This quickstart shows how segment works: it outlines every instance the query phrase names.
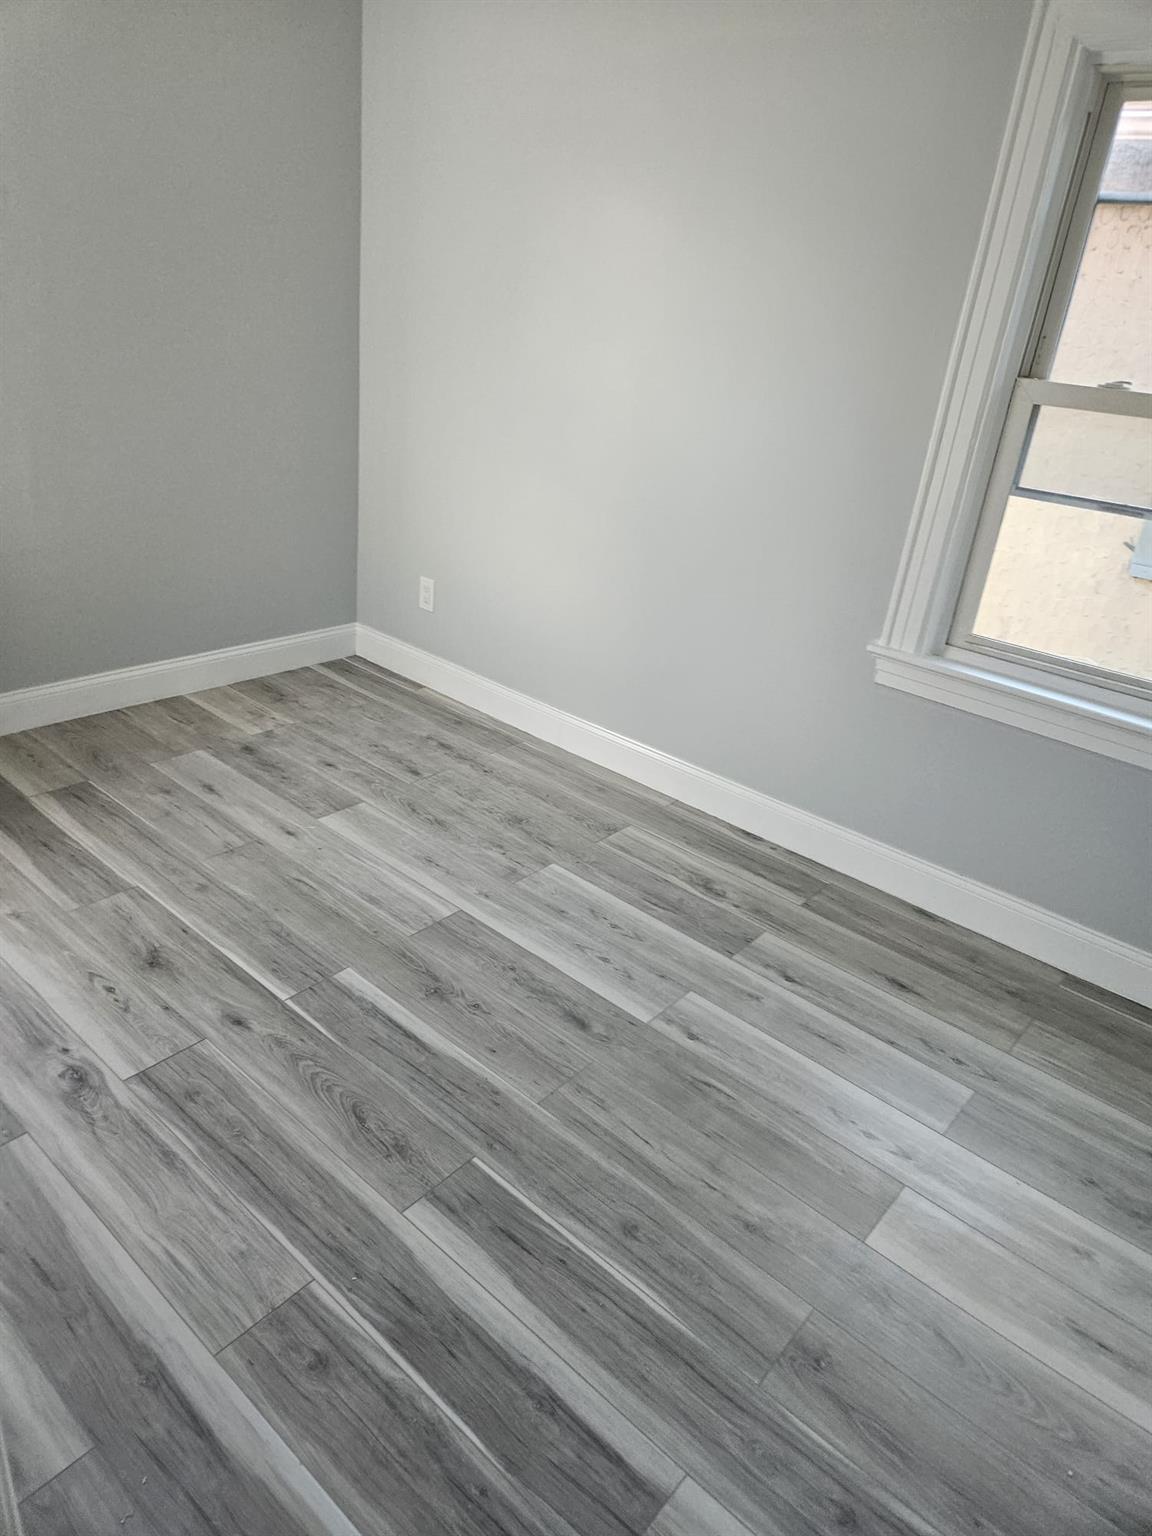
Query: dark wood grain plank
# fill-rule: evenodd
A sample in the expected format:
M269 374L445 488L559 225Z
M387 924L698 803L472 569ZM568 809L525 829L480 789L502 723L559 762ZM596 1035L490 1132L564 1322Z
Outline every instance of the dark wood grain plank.
M299 1126L287 1130L268 1101L243 1087L211 1047L200 1045L149 1070L138 1082L152 1104L189 1137L206 1158L361 1316L496 1457L508 1474L590 1536L642 1529L678 1480L680 1471L498 1301L447 1260L442 1252Z
M129 1529L133 1536L165 1536L164 1532L139 1507L110 1469L99 1451L91 1451L22 1504L23 1536L124 1536Z
M144 1529L150 1521L163 1536L214 1536L223 1531L258 1536L357 1536L351 1525L201 1343L46 1156L26 1137L0 1150L0 1288L8 1318L84 1430L99 1442L100 1461L128 1496Z
M481 1064L466 1057L423 1021L350 973L343 985L327 985L300 995L292 1003L392 1076L397 1085L480 1150L487 1161L553 1209L562 1210L571 1229L624 1272L629 1273L735 1372L757 1376L795 1326L803 1303L769 1276L762 1275L670 1207L654 1202L644 1188L595 1156L546 1112L518 1094Z
M6 960L45 1003L120 1077L128 1076L200 1038L172 1002L142 982L141 969L125 971L110 959L104 941L103 902L77 912L15 914L0 919L0 944Z
M69 908L104 897L124 888L124 881L43 814L43 806L50 797L42 797L37 805L6 785L0 785L0 905L5 910L20 910L20 888L25 882L62 907ZM6 870L15 871L17 888L14 893L7 889Z
M278 994L287 995L330 973L330 959L301 936L289 932L271 911L256 911L201 865L190 865L160 841L144 823L90 784L63 790L40 800L55 822L100 855L123 880L142 888Z
M353 1519L363 1536L564 1536L579 1536L562 1516L520 1488L492 1457L428 1394L398 1358L373 1339L324 1290L313 1284L269 1316L219 1356L228 1371Z
M4 1006L0 1010L0 1046L6 1066L0 1093L28 1130L195 1330L214 1349L226 1343L303 1283L304 1275L289 1255L260 1228L218 1182L207 1175L164 1127L45 1006L11 970L0 966Z
M780 1187L764 1177L753 1164L725 1151L694 1118L665 1111L637 1094L619 1104L582 1079L570 1083L550 1100L549 1108L621 1170L644 1183L675 1209L692 1217L918 1383L1057 1483L1072 1475L1079 1496L1130 1536L1144 1536L1152 1494L1152 1438L1131 1422Z
M837 1524L861 1531L905 1529L902 1504L865 1494L855 1485L846 1461L826 1449L796 1416L776 1413L752 1384L740 1384L718 1369L696 1339L641 1291L589 1254L546 1212L480 1165L469 1164L411 1210L410 1217L452 1257L494 1291L514 1297L515 1310L697 1480L736 1513L780 1522L789 1514L798 1530L830 1529Z
M32 731L0 736L0 779L29 797L63 787L81 780L83 775L81 771L66 761L48 745L38 740Z

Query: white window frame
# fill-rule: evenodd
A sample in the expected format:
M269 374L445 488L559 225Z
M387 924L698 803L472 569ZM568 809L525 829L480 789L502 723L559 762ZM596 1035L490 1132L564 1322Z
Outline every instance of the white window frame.
M1128 679L1111 682L1101 673L1082 677L1046 658L952 645L950 636L973 553L1014 390L1025 359L1037 349L1036 326L1059 275L1054 269L1069 216L1069 194L1082 167L1087 133L1100 107L1104 81L1152 75L1152 46L1143 5L1129 0L1035 0L1009 120L909 530L883 631L872 649L877 682L1128 762L1152 768L1152 707ZM1032 379L1038 401L1076 387Z

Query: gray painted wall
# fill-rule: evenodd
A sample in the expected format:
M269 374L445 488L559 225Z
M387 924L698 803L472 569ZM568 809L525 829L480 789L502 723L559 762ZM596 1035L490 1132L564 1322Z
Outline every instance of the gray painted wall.
M359 618L577 714L1122 938L1149 943L1148 781L1137 769L875 685L865 645L877 634L888 599L1007 113L1028 13L1022 0L365 0ZM417 610L418 575L436 578L437 612Z
M359 0L6 0L0 10L0 343L3 353L0 443L0 690L349 621L355 603L359 48Z

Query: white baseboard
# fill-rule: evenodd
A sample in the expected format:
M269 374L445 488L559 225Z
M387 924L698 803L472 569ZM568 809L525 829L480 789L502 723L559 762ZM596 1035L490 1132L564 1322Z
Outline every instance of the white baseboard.
M1152 1004L1152 954L1017 897L961 875L563 711L363 624L357 626L355 653L537 737L632 778L656 790L797 853L1085 980L1143 1003Z
M0 735L253 678L283 670L334 660L354 653L357 627L352 623L75 678L0 694Z

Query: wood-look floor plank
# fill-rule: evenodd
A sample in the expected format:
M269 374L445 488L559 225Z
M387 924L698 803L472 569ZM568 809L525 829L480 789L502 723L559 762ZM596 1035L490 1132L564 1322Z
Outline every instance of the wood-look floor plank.
M41 797L36 805L14 790L0 784L0 906L5 910L20 910L21 888L26 882L56 904L68 908L99 899L124 888L124 882L42 813L51 796ZM6 878L6 871L14 871L16 888L13 892Z
M111 960L106 945L103 902L75 912L14 914L0 919L0 945L6 960L47 1005L120 1077L127 1077L200 1038L173 1001L141 982L147 971L126 971Z
M1152 1431L1152 1333L1145 1332L1045 1274L913 1191L904 1191L870 1236L867 1243L957 1303L1143 1428Z
M603 813L617 817L625 827L640 823L646 814L670 804L668 797L614 771L539 739L527 738L500 754L502 761L515 764L518 771L530 779L561 786L569 793L587 801Z
M294 1447L306 1465L352 1517L363 1536L568 1536L580 1536L561 1515L524 1491L429 1394L395 1356L356 1324L324 1289L314 1284L292 1298L220 1355L221 1362L254 1403Z
M953 1414L934 1397L885 1364L876 1353L828 1321L815 1315L804 1325L765 1380L763 1391L802 1419L861 1469L870 1486L888 1487L943 1531L994 1531L1004 1536L1109 1536L1115 1527L1081 1502L1067 1479L1059 1485L1031 1471L1005 1446Z
M690 1478L686 1478L650 1526L646 1536L755 1536L749 1527L732 1515ZM776 1523L769 1525L758 1522L757 1529L764 1536L789 1536L789 1528Z
M133 1536L165 1536L165 1532L146 1516L110 1469L98 1450L93 1450L62 1472L50 1483L25 1500L21 1507L23 1536L124 1536L129 1529Z
M468 1058L434 1029L350 972L341 984L327 984L298 995L291 1004L380 1067L410 1096L475 1146L490 1164L557 1210L586 1243L655 1296L735 1372L758 1376L805 1311L802 1302L770 1277L760 1274L672 1209L653 1201L645 1189L590 1153L545 1111L520 1095L474 1058Z
M245 730L229 722L188 696L175 696L129 707L121 712L124 718L138 726L156 740L165 753L180 753L199 749L218 741L248 735Z
M99 856L121 880L141 887L281 996L289 994L330 973L329 958L282 925L274 913L254 910L201 865L190 865L160 841L144 823L92 785L80 785L40 798L55 823ZM112 891L124 888L116 881Z
M186 696L192 702L209 711L228 725L245 734L256 734L284 722L284 717L248 698L234 686L224 686L192 693Z
M673 1113L680 1121L702 1128L717 1151L735 1154L751 1163L758 1172L856 1235L865 1236L901 1190L900 1180L777 1102L745 1091L744 1074L729 1064L696 1059L691 1053L654 1049L630 1053L626 1062L599 1064L580 1078L613 1105L615 1113L642 1113L635 1105L635 1094Z
M410 1202L467 1159L470 1149L395 1088L382 1072L305 1022L173 915L141 893L128 893L90 910L100 916L102 942L108 968L158 989L198 1038L209 1038L236 1067L257 1081L276 1098L293 1122L306 1126L388 1199L399 1206Z
M1110 1012L1118 1012L1152 1029L1152 1008L1128 998L1115 994L1077 977L1065 976L1061 979L1061 988L1081 1000L1096 1004Z
M946 975L922 957L914 959L843 927L816 912L811 905L781 906L766 924L767 931L751 943L751 953L774 968L810 967L831 986L842 991L849 978L949 1023L1000 1049L1008 1050L1032 1020L1030 1009L1001 990L990 996L986 990ZM817 991L821 982L814 980L808 983Z
M686 853L706 861L705 867L716 865L725 876L737 873L801 900L817 894L828 872L776 845L680 803L670 801L660 806L647 808L635 821L635 826L655 835L680 848L682 857Z
M497 1294L512 1293L516 1311L702 1485L738 1514L783 1523L788 1516L799 1531L847 1527L856 1531L904 1530L903 1505L863 1491L851 1476L847 1461L826 1447L795 1415L777 1413L752 1384L740 1384L718 1369L694 1337L615 1272L586 1253L552 1216L475 1162L451 1177L411 1210L409 1217L447 1253Z
M0 964L4 1005L0 1013L0 1048L6 1066L0 1093L30 1133L208 1345L220 1348L303 1283L304 1276L290 1256L252 1221L225 1189L201 1169L163 1125L10 970Z
M40 740L30 730L0 737L0 780L29 797L63 787L81 780L83 773Z
M364 797L358 790L313 770L288 749L289 744L300 737L300 732L289 728L280 728L222 746L214 746L211 751L217 759L283 800L287 801L312 818L347 808Z
M1003 999L1010 1010L1027 1010L1032 1000L1044 995L1061 981L1061 973L1048 965L882 892L833 876L830 883L805 902L808 908L847 932L878 943L904 957L921 962L929 956L933 966L945 977L981 988L992 997Z
M1067 1379L767 1178L750 1162L726 1152L697 1120L664 1109L633 1091L626 1099L601 1093L590 1080L578 1079L553 1096L548 1107L612 1162L727 1243L969 1420L1011 1447L1022 1460L1058 1483L1072 1475L1080 1497L1129 1536L1144 1536L1152 1503L1152 1437Z
M730 906L721 903L651 869L647 864L633 859L610 841L597 843L572 854L562 854L558 860L567 871L577 875L659 921L728 956L742 949L762 932L763 924Z
M353 967L388 996L433 1023L442 1034L528 1096L539 1100L588 1063L598 1041L637 1028L636 1022L506 942L464 914L456 914L406 940L397 939L377 946L376 955Z
M1013 1050L1012 1057L1040 1070L1062 1083L1067 1083L1098 1100L1148 1124L1152 1124L1152 1035L1142 1024L1125 1020L1122 1028L1107 1033L1092 1031L1087 1038L1063 1024L1036 1023L1027 1030ZM1150 1036L1148 1045L1141 1037L1144 1032Z
M197 1145L203 1155L355 1310L483 1443L509 1474L588 1536L642 1530L679 1479L680 1471L495 1298L491 1297L301 1127L286 1128L264 1097L244 1090L211 1046L197 1046L149 1070L137 1082L152 1104Z
M113 768L122 760L137 757L149 759L160 755L164 749L154 736L143 729L124 710L114 710L38 728L34 733L36 740L76 767L86 776L93 771Z
M77 1421L0 1305L0 1423L16 1500L24 1499L90 1450L94 1442Z
M373 676L349 662L336 662L313 669L327 681L338 682L363 698L370 698L394 713L409 717L422 728L445 732L485 751L504 751L520 739L520 733L499 724L491 718L427 689L414 690L397 686L389 680Z
M1142 1326L1152 1307L1152 1264L1147 1253L1062 1204L780 1044L759 1042L771 1055L771 1069L752 1083L730 1069L731 1041L740 1029L722 1010L691 997L663 1014L653 1024L722 1075L720 1086L742 1110L765 1099L785 1122L806 1124L890 1176L939 1204L1052 1276L1098 1300Z
M91 769L89 781L148 825L155 835L177 854L191 861L200 861L242 845L251 835L238 821L230 817L222 804L209 804L174 781L153 763L141 758L125 758L112 768Z
M0 1150L0 1288L9 1320L86 1432L98 1441L100 1460L129 1497L143 1529L150 1520L163 1536L217 1536L222 1531L254 1536L357 1536L351 1525L193 1333L39 1148L27 1136Z
M464 894L487 893L521 879L525 873L523 860L513 862L488 849L476 848L456 838L449 829L429 823L420 826L393 814L377 803L366 803L321 819L320 825L345 840L360 855L378 858L412 881L419 882L453 906L461 906Z
M1049 1110L1006 1104L977 1093L947 1129L947 1137L1048 1194L1062 1204L1137 1245L1152 1252L1152 1127L1102 1111L1075 1124L1054 1117Z

